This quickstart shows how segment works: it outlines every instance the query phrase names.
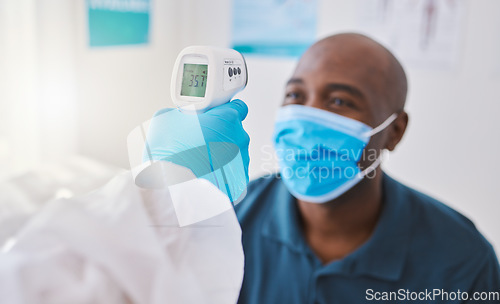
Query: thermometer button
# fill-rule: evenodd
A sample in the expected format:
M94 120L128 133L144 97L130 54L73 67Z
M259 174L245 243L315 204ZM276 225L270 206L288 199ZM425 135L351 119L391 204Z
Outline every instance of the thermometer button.
M228 70L229 77L232 77L233 75L233 70L234 69L230 68Z

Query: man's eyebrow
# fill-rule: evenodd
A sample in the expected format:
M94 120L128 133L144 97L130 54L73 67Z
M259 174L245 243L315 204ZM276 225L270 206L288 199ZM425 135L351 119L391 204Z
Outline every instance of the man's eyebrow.
M344 91L362 98L364 98L363 94L360 90L353 86L347 84L335 83L329 83L331 84L327 84L327 88L333 91ZM287 85L294 84L304 84L303 80L299 78L291 78L291 79L287 81Z
M326 86L331 90L336 91L345 91L351 94L356 95L360 97L364 97L364 96L360 90L355 87L351 86L352 85L333 83L331 83Z
M302 79L298 78L291 78L291 79L287 81L287 85L296 83L298 84L302 84L304 83Z

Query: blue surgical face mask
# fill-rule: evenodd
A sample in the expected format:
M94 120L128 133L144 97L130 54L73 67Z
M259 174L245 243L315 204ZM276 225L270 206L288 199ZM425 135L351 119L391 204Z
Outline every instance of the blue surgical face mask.
M353 187L380 165L381 155L367 168L361 172L358 163L371 136L381 131L394 121L398 114L393 114L379 126L374 128L356 120L327 111L311 107L299 105L288 105L279 109L275 125L274 142L275 148L279 161L281 176L287 188L295 197L304 201L315 203L325 203L338 197Z

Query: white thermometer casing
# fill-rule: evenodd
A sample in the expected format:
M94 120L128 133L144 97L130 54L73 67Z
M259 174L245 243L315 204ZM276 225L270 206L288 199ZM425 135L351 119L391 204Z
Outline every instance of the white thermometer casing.
M194 109L199 112L203 112L211 108L230 101L235 94L244 89L247 83L247 71L245 59L240 53L235 50L231 49L207 46L191 46L182 50L177 57L173 70L171 85L171 96L174 103L177 107Z

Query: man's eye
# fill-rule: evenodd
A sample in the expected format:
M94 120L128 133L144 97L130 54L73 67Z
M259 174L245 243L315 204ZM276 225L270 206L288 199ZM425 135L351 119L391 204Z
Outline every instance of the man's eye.
M285 98L295 99L300 98L300 94L298 93L292 92L290 92L286 94Z
M347 102L344 100L340 98L332 98L330 101L330 106L343 106L347 105Z
M302 104L303 102L304 97L301 93L295 92L287 92L284 99L284 104Z

